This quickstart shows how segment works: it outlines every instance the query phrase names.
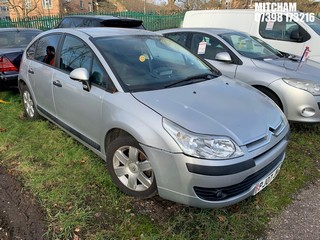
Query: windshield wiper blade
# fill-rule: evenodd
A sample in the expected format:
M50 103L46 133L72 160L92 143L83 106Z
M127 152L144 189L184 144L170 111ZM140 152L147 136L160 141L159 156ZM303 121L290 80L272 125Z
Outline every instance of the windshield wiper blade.
M214 78L216 76L212 74L201 74L199 75L195 75L181 80L167 85L166 84L165 88L169 88L175 86L180 86L190 84L197 82L209 80Z

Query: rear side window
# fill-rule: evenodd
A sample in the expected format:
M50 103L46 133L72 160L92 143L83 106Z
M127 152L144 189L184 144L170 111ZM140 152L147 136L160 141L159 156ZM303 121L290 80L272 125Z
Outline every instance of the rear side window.
M187 39L188 33L184 33L180 32L182 33L171 33L165 34L165 37L167 37L185 47L186 47L187 43Z
M36 49L34 57L35 60L42 62L49 65L55 65L55 54L61 35L59 34L51 34L53 35L46 36L38 40L37 44L36 45ZM27 50L30 51L31 53L33 45Z
M39 42L37 41L33 43L26 51L26 57L29 59L34 60L35 56L36 44Z
M83 20L82 18L73 18L69 17L71 18L64 18L58 26L58 28L65 28L82 27L84 25Z
M68 18L66 18L62 20L57 27L60 28L66 28L70 27L71 23L70 24L70 19Z
M101 20L98 20L94 19L89 22L88 23L88 27L103 27L103 23L102 25Z

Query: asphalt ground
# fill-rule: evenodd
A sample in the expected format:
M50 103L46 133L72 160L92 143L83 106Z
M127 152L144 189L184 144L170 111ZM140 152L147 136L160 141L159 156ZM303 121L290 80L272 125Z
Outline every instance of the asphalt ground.
M277 217L273 218L269 224L269 230L267 236L262 240L283 240L287 239L294 240L320 240L320 179L314 183L311 184L296 195L292 204L291 204L281 213Z

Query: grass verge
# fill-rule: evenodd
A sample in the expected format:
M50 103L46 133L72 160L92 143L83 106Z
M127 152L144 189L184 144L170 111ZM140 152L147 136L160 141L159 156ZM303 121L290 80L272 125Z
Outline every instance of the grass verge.
M50 239L73 239L78 236L82 239L219 239L255 239L262 236L269 219L291 202L293 196L304 186L319 178L320 160L320 125L303 126L298 124L292 125L291 136L286 158L281 171L273 183L256 196L230 207L219 209L197 209L170 202L157 197L146 200L137 200L123 194L115 187L106 171L104 162L90 151L74 140L50 122L43 120L34 122L24 119L22 112L22 106L18 95L11 92L0 92L0 99L7 103L0 102L0 164L6 167L37 199L47 214L48 228L47 234Z

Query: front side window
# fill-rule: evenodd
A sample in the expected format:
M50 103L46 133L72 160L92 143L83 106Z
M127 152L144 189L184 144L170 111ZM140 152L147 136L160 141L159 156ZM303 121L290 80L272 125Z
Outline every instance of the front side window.
M284 15L282 18L279 18L283 21L276 20L272 20L268 19L268 16L263 16L262 15L261 20L259 27L259 33L263 38L283 41L300 42L304 42L310 39L310 36L300 25L293 21L287 21L287 19Z
M278 52L277 52L270 47L270 48L265 47L265 46L261 40L258 41L255 39L246 34L242 33L236 33L230 33L220 34L219 36L223 39L234 48L237 52L246 57L254 59L261 59L259 60L268 59L272 59L279 58Z
M91 83L104 88L106 87L108 80L110 81L103 67L96 57L95 57L93 61L92 68L90 76L90 81Z
M195 82L208 80L220 75L219 71L207 65L180 45L169 39L159 36L117 36L113 37L96 38L94 42L100 50L117 76L120 83L123 87L125 91L138 91L151 90L163 88L174 87L180 85L179 83L186 84L191 84Z
M75 37L71 36L66 36L66 37L63 43L61 52L60 57L60 69L68 74L73 70L79 68L86 68L89 73L89 81L94 85L105 89L108 84L111 88L111 81L106 72L104 68L100 62L89 47L81 40Z
M186 47L187 43L187 41L188 33L182 32L178 32L180 33L170 33L164 34L166 38L167 37L178 43L183 46Z
M42 4L44 9L51 9L52 7L52 1L50 0L42 0Z
M191 42L191 50L192 52L201 56L206 59L214 60L217 54L221 52L229 52L229 50L223 46L223 44L217 39L204 33L195 33L192 35Z
M77 68L86 68L90 72L93 55L89 47L81 40L75 37L70 36L66 36L61 50L60 59L60 69L68 73Z

